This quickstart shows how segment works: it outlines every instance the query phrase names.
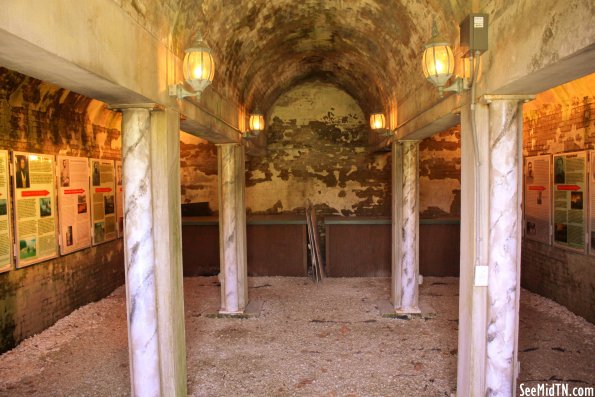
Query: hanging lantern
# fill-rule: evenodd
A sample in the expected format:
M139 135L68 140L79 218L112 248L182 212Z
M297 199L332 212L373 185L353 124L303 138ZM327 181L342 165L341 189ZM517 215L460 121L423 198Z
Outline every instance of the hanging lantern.
M264 130L265 124L263 115L259 113L255 113L250 115L249 121L249 125L250 131L257 132Z
M375 130L384 129L386 125L384 113L374 113L370 115L370 125L371 129Z
M197 33L192 47L185 50L185 54L183 62L183 73L185 81L191 86L194 92L189 92L180 84L169 86L170 95L178 97L180 99L190 96L195 96L199 97L206 87L210 85L214 78L215 66L211 50L203 40L201 34Z
M431 40L425 46L422 61L423 72L427 80L439 88L443 87L450 78L454 71L455 61L452 50L446 41L439 38L436 25L434 22L433 29L433 35Z

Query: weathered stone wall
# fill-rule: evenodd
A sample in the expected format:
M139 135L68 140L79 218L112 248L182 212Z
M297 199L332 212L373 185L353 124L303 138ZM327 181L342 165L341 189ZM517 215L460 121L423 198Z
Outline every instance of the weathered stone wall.
M388 153L372 153L367 146L368 133L367 120L355 100L343 91L331 84L319 82L310 82L299 86L281 96L271 110L268 118L270 124L267 131L268 151L267 156L250 158L246 167L246 204L249 213L262 214L273 214L287 212L302 213L308 199L323 215L390 215L390 157Z
M420 142L420 158L419 162L420 186L420 219L427 219L460 218L460 171L461 164L460 141L460 125L435 135Z
M524 140L523 147L525 156L595 149L595 73L586 77L560 86L539 95L535 100L524 105ZM525 239L522 249L522 264L521 279L523 287L559 302L590 321L595 323L595 257L577 253Z
M322 215L369 216L390 216L390 154L385 152L371 152L367 144L367 120L356 102L344 92L330 84L317 82L304 84L282 96L272 110L267 131L268 156L249 158L246 166L247 206L251 214L303 213L306 200L310 200ZM455 127L420 142L420 215L422 219L460 218L460 127ZM212 211L218 211L216 146L189 134L181 133L182 203L207 201Z
M210 209L214 212L218 211L218 193L217 146L202 139L186 133L180 132L181 179L181 202L185 203L208 202Z
M107 110L105 104L77 94L6 69L0 68L0 148L43 153L114 159L119 159L121 147L120 131L121 115ZM41 331L80 306L104 297L124 282L123 249L121 240L117 240L27 267L0 274L0 352L9 349L21 340Z

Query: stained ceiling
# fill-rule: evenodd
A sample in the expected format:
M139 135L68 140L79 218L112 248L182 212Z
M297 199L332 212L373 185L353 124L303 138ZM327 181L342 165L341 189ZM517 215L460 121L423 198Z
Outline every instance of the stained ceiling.
M424 43L430 39L434 19L442 35L454 42L457 36L458 24L469 11L470 1L466 0L123 0L114 0L130 13L136 15L155 35L168 42L179 55L190 45L196 32L200 31L212 49L217 63L217 69L213 88L226 97L246 106L249 111L257 107L266 112L278 96L301 82L316 79L336 84L356 99L365 112L386 108L390 100L402 100L411 95L425 82L419 65Z

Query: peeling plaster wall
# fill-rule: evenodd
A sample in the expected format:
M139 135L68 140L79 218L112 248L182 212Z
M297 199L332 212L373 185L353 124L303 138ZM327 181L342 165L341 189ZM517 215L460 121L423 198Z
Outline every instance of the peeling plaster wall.
M367 145L367 121L356 103L344 92L330 84L317 82L304 84L280 98L269 117L267 156L249 158L246 167L247 206L251 214L302 213L308 197L324 215L390 216L390 156L386 153L371 153ZM420 142L420 215L422 219L458 219L460 215L460 127L455 127ZM217 184L217 153L215 145L189 134L181 132L181 187L183 203L208 202L211 210L218 211Z
M216 146L202 139L181 131L180 136L181 176L181 203L187 203L208 202L211 210L217 213L218 209L218 181L217 158L217 150Z
M321 82L307 82L295 88L281 96L268 115L269 125L267 130L268 156L250 159L246 168L246 200L248 212L257 214L302 213L308 199L324 215L362 216L367 215L390 215L390 157L388 153L371 153L366 146L368 131L367 122L363 113L353 98L333 85Z
M557 87L538 95L535 100L524 105L523 109L524 119L524 134L523 151L525 156L587 150L595 150L595 73L591 75ZM595 323L595 257L576 253L525 239L523 242L521 279L523 287L552 299L564 305L574 312Z
M460 183L461 162L460 143L460 125L426 139L420 143L420 161L419 165L420 183L420 219L449 218L460 219L460 194L461 190Z
M114 159L120 159L121 143L120 131L121 115L107 110L105 104L77 94L0 67L0 148L53 154ZM124 282L123 248L121 239L24 268L0 274L0 352L10 349L23 339L41 331L80 306L104 297Z

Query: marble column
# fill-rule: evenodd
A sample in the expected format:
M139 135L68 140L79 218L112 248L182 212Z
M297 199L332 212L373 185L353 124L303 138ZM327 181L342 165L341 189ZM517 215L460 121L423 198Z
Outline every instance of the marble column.
M393 139L392 146L392 170L391 168L392 176L392 204L392 249L391 289L391 303L394 308L399 308L401 305L401 259L401 214L402 206L401 208L402 176L402 145L397 139Z
M160 374L156 288L152 206L151 143L150 109L142 108L129 108L123 110L122 129L122 142L123 164L122 174L124 191L125 231L124 241L128 331L132 395L137 396L161 396L161 378Z
M515 373L517 366L516 358L518 335L518 311L521 233L521 175L522 153L521 149L522 137L522 109L518 99L498 99L489 102L489 140L490 150L489 173L489 208L488 265L489 269L486 386L486 396L513 396L516 379Z
M461 114L461 214L460 247L459 306L459 321L457 365L457 396L485 396L485 380L487 325L487 282L475 283L474 277L477 266L487 266L487 254L488 250L487 239L489 229L487 213L489 206L489 146L488 105L476 104L474 113L469 105L463 106ZM473 137L472 117L474 117L477 131L477 147ZM479 162L476 157L476 146L478 150Z
M247 273L245 188L244 155L244 146L237 144L218 144L219 198L219 225L220 259L221 305L220 314L242 314L248 302Z
M419 288L419 258L418 254L419 248L419 209L418 205L419 191L419 174L418 170L419 154L419 141L401 141L401 187L399 196L394 199L400 200L399 227L400 231L399 242L399 251L396 255L399 262L399 278L400 298L395 306L398 313L409 314L420 313L418 292Z
M132 396L186 396L186 375L181 245L180 193L179 172L179 114L168 110L151 112L155 106L113 105L123 111L122 128L122 137L125 234L124 238L128 329Z
M158 333L160 352L159 358L160 362L163 396L187 396L187 387L183 279L182 250L180 160L180 115L175 111L167 109L151 112L151 156L153 229L154 242L155 272L157 285Z

